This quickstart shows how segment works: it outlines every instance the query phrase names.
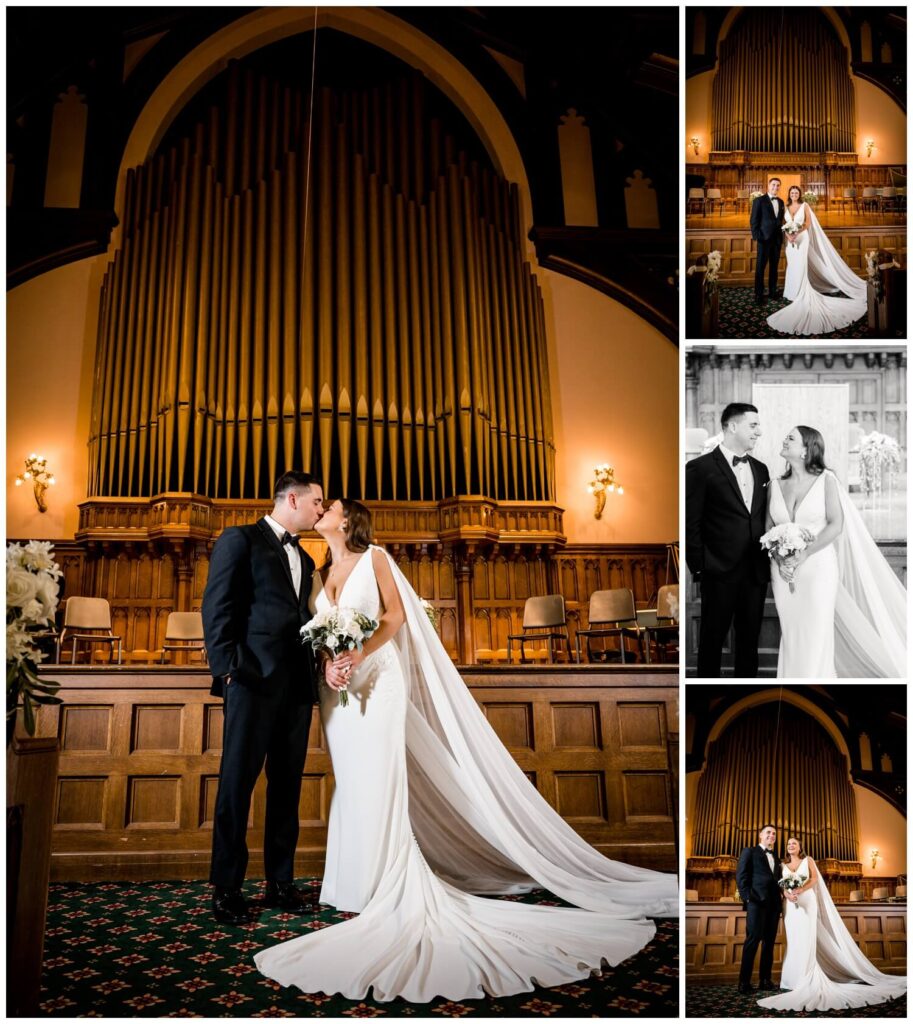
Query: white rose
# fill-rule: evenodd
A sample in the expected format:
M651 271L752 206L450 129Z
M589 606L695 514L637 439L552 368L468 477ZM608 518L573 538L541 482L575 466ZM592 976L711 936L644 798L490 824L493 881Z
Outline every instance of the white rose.
M338 639L333 633L327 636L325 642L325 646L330 650L334 650L338 647L339 643Z
M22 608L35 599L39 586L39 580L36 575L20 566L7 564L6 602L8 608Z
M36 595L36 600L41 604L41 614L40 621L49 623L53 621L58 602L59 584L48 575L44 574L39 579L39 585Z
M55 576L60 576L60 570L50 553L52 546L51 542L31 541L25 546L23 557L25 564L33 569L46 571Z

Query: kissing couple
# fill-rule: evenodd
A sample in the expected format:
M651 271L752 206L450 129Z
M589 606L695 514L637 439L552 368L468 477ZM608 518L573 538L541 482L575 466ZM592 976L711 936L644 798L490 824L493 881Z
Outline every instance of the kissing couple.
M731 403L721 414L721 441L713 450L686 463L686 562L700 590L701 607L697 673L700 678L720 677L723 647L732 628L735 678L752 678L758 676L760 634L768 583L772 588L780 629L777 676L796 679L855 678L903 678L906 665L906 591L869 533L849 495L825 462L825 440L816 428L797 424L786 433L779 452L785 471L772 479L767 465L750 455L762 433L758 408L748 403Z
M417 594L390 555L374 543L371 511L359 501L342 498L325 504L321 485L308 473L291 471L276 482L272 512L253 524L225 529L214 545L202 610L214 692L224 701L224 740L214 820L211 876L214 915L222 924L243 925L251 918L242 890L248 862L247 827L252 790L265 763L267 782L263 858L266 883L264 902L296 915L314 910L292 881L299 826L298 805L313 707L318 705L335 780L320 901L356 917L261 950L253 959L260 972L283 985L360 1000L373 988L375 999L426 1002L440 996L453 1000L509 995L581 980L607 961L613 966L645 947L656 932L652 918L678 914L677 876L609 860L585 843L543 798L499 740L447 654ZM359 614L377 626L360 647L333 658L301 644L301 630L315 615L335 609ZM579 910L483 898L523 893L542 886ZM330 551L320 570L299 544L299 534L315 529Z
M778 989L771 976L780 917L783 912L786 947L779 986L783 994L757 1000L764 1009L810 1012L863 1007L898 998L906 993L906 978L890 976L878 971L859 949L844 924L813 858L807 854L800 839L791 834L787 840L785 856L778 861L774 852L776 827L767 823L759 830L757 844L740 852L735 880L747 918L738 985L740 994L753 994L751 981L756 953L761 948L758 991Z

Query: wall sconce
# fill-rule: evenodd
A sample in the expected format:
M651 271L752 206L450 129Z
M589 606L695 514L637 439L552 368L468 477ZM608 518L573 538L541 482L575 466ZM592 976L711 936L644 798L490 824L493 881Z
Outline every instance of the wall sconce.
M870 158L875 147L875 141L872 139L866 139L865 144L867 157Z
M693 147L695 156L699 156L699 151L700 139L697 137L692 137L689 141L691 146Z
M33 480L33 492L39 512L43 513L47 511L47 505L43 497L48 487L56 484L56 478L47 470L46 459L42 456L32 453L25 461L25 472L16 477L15 486L20 486L27 480Z
M880 854L879 850L874 849L870 851L871 862L871 866L873 870L875 869L877 862L879 858Z
M620 495L624 495L624 489L621 485L616 483L614 467L606 463L594 467L594 479L587 488L588 493L594 494L596 499L596 507L594 515L597 520L601 518L605 505L607 493L616 493Z

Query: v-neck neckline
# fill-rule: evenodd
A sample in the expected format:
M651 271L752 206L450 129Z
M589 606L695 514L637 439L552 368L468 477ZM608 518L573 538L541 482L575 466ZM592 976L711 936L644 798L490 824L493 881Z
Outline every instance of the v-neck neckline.
M331 607L339 607L339 599L344 593L345 589L353 575L358 568L365 555L369 553L370 547L366 551L362 552L350 571L336 595L336 601L330 601L328 590L324 581L323 590Z
M791 515L787 503L786 498L778 479L778 485L783 502L791 523L795 524L797 514L799 509L816 485L818 481L824 474L818 474L818 475L805 493L796 504Z

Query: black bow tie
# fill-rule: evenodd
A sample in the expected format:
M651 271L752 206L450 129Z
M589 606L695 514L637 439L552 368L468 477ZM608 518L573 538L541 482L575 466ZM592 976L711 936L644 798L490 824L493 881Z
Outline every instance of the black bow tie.
M743 462L747 464L749 461L749 455L740 456L733 456L732 462L733 468Z
M286 530L281 539L281 542L283 546L288 544L297 547L299 544L299 539L298 535L292 534Z

